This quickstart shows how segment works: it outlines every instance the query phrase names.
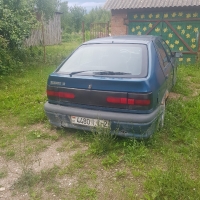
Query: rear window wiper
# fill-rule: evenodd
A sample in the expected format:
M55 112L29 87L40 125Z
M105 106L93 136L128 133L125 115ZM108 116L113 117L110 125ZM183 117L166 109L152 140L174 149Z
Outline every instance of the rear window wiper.
M94 72L94 75L131 75L131 73L120 72L108 71L101 71L99 72Z
M131 75L131 73L117 72L112 71L108 71L94 70L84 70L80 71L76 71L69 73L70 77L71 77L76 74L87 72L89 72L93 71L93 75Z
M69 73L70 77L72 77L72 75L79 74L80 73L92 71L97 71L95 70L84 70L82 71L77 71Z

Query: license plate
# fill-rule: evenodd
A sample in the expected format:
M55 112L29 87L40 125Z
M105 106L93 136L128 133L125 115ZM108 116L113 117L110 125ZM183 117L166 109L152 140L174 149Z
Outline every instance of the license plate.
M81 125L94 127L95 126L99 126L97 125L104 127L108 127L109 125L109 121L107 120L101 120L89 118L75 116L71 116L71 121L73 124L77 124Z

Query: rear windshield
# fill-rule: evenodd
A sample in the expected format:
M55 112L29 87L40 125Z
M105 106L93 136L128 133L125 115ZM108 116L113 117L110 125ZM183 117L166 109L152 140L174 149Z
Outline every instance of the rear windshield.
M83 45L76 50L66 61L58 70L57 72L64 73L71 73L81 71L89 72L90 71L108 71L125 73L135 77L145 77L147 74L147 62L148 64L147 57L148 59L147 53L147 49L146 45L140 44L90 44L86 45Z

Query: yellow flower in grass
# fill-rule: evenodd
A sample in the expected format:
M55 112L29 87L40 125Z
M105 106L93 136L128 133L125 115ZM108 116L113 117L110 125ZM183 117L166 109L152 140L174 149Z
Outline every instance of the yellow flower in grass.
M188 25L187 28L189 30L193 27L190 25Z
M164 16L164 18L168 18L168 13L165 13Z
M179 58L179 61L182 62L183 60L183 58Z
M189 12L187 15L186 13L186 18L191 18L191 14Z
M157 32L161 31L159 30L161 29L157 27L155 30Z
M191 58L187 58L187 62L191 62Z
M141 35L142 34L140 30L137 35Z
M174 44L170 44L170 48L173 49L174 48Z
M177 14L174 12L173 14L172 12L172 17L176 17Z
M196 11L194 14L193 12L193 17L198 17L198 13Z
M169 32L168 37L172 38L174 36L172 35L174 34L170 33Z
M186 38L190 38L190 34L186 34Z
M136 29L139 30L140 28L140 26L136 26Z
M146 31L148 29L145 27L144 26L143 31Z
M179 12L178 15L180 17L184 16L183 15L183 12Z
M141 16L141 19L144 19L145 17L145 15L143 13Z
M135 18L133 19L137 19L138 17L138 15L136 13L133 17Z
M178 30L181 30L181 26L179 24L177 27Z
M149 25L149 28L152 28L153 26L153 24L151 22Z
M166 28L164 28L163 31L166 32L169 30Z
M149 14L149 15L150 20L153 16L153 14Z
M159 18L160 16L160 14L156 14L156 18Z
M179 41L177 40L175 40L175 44L178 45L179 43Z
M183 46L179 47L179 51L183 51L183 47L181 47Z
M198 32L198 28L194 28L194 32Z
M164 41L167 43L165 44L169 44L169 40Z
M193 44L190 46L194 49L197 47L195 46L197 45Z
M185 35L183 34L185 34L185 30L183 29L181 32L181 34Z
M194 39L193 37L191 40L192 43L195 43L196 41L195 37Z
M132 32L135 32L135 28L132 28Z

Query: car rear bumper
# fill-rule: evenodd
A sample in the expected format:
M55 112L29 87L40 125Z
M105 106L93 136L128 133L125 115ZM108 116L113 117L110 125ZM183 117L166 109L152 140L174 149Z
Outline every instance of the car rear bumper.
M58 127L66 127L84 130L91 130L91 127L80 125L75 124L71 123L70 117L73 116L85 117L88 118L108 120L110 121L112 133L120 136L127 137L143 138L147 138L152 135L156 128L157 121L162 109L160 105L156 110L149 114L140 114L120 113L94 110L85 109L73 107L68 107L59 105L51 104L46 102L44 107L45 111L50 123Z

